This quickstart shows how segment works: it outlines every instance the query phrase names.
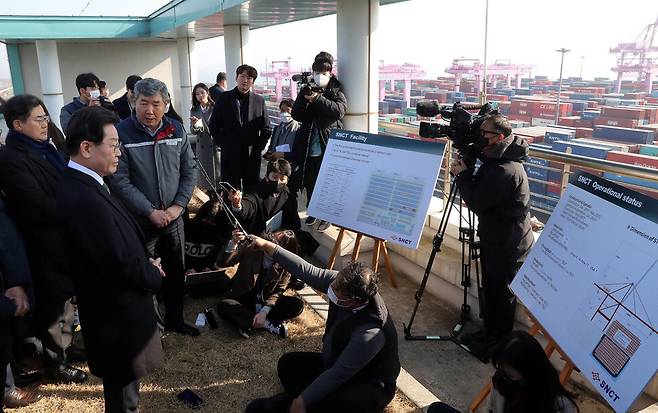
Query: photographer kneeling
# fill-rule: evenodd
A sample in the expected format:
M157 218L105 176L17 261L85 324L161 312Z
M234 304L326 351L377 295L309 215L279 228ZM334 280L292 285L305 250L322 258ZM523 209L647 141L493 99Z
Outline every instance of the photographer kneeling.
M527 176L522 163L528 157L528 144L522 139L512 135L512 129L505 117L497 113L486 118L479 129L487 144L478 156L482 163L476 173L474 167L459 159L450 164L462 201L478 216L478 233L481 248L482 280L485 295L483 308L484 330L473 334L463 336L462 341L475 355L483 359L498 340L513 329L516 300L509 286L526 256L534 240L531 228L528 204L530 194Z
M381 412L394 397L400 366L396 328L385 304L378 292L378 276L368 267L360 263L352 263L339 271L318 268L273 243L253 236L253 247L262 250L295 276L328 296L330 303L323 341L322 352L293 352L284 354L278 361L278 374L285 392L271 398L254 400L247 407L246 412Z

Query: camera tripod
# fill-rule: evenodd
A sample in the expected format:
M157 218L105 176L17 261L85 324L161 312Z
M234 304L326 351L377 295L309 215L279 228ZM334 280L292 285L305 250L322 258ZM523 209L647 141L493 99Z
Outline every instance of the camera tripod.
M457 190L455 181L453 180L448 197L448 200L443 209L442 215L438 230L433 239L432 250L420 285L415 295L416 303L408 324L403 324L405 340L428 341L455 341L462 331L464 327L471 319L471 307L468 303L468 291L471 286L471 276L472 262L474 262L477 288L481 303L484 294L481 287L480 278L479 247L479 241L475 241L474 218L474 213L469 210L467 211L466 222L467 226L461 226L462 215L462 204L455 205ZM434 335L412 335L411 330L414 320L423 296L436 255L440 251L448 224L450 214L453 208L459 209L460 218L459 237L461 244L461 285L463 289L463 302L461 306L460 319L449 333ZM484 306L480 305L480 317ZM459 346L470 352L466 346Z

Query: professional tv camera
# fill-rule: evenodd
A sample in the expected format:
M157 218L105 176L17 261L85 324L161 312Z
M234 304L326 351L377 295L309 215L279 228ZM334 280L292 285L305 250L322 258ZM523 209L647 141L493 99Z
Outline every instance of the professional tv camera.
M292 76L292 80L298 83L300 87L299 93L309 97L313 92L322 93L324 92L324 89L316 84L313 78L313 72L303 72L300 74L296 74Z
M498 114L497 104L488 102L483 105L467 105L457 102L451 108L447 106L440 106L436 100L418 101L416 108L418 116L433 117L440 114L443 120L449 120L449 125L432 122L420 122L420 137L431 138L446 137L452 141L455 148L466 158L475 159L487 142L482 136L480 128L485 119L489 115ZM468 110L480 110L476 115L471 114Z

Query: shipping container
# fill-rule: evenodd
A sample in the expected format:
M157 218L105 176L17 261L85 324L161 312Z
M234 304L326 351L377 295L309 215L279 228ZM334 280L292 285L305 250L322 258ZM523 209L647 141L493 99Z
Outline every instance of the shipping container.
M645 155L639 154L633 154L622 152L613 151L613 152L608 153L607 160L638 166L654 169L658 169L658 157L654 156Z
M624 142L642 144L651 144L653 141L653 132L639 129L634 129L606 126L595 126L594 128L593 137L596 139L609 141Z

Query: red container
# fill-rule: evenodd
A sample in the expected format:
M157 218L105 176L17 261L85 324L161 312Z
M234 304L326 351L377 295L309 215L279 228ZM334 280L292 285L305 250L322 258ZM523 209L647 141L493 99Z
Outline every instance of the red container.
M643 109L637 109L618 107L611 107L605 106L601 108L601 117L609 118L622 119L642 120L645 116L645 113ZM613 126L618 126L616 125L610 125Z
M579 128L587 128L592 129L593 127L593 120L589 119L581 119L574 122L574 127Z
M627 152L610 151L607 156L607 160L649 168L658 169L658 157L656 157L645 155L626 153Z
M561 183L553 182L548 182L546 187L548 192L546 193L560 196L561 194Z
M616 118L604 117L602 116L594 120L594 125L611 126L627 128L633 128L633 129L638 127L639 121L635 119Z
M576 130L575 134L575 138L591 138L593 134L593 129L591 128L577 127Z
M511 113L510 112L509 119L513 120L517 120L526 122L530 123L532 118L532 117L528 115L524 115Z
M559 124L565 126L574 127L575 125L575 121L580 120L580 116L570 116L566 117L561 117L559 120Z

